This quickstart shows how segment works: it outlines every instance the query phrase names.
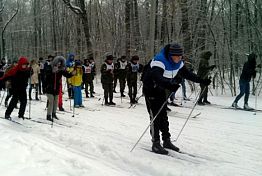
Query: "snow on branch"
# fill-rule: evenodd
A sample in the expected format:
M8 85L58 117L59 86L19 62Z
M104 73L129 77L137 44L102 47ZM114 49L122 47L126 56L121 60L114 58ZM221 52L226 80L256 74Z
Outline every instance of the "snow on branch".
M78 15L79 14L83 14L83 12L81 8L72 4L70 1L71 0L63 0L63 1L72 11Z

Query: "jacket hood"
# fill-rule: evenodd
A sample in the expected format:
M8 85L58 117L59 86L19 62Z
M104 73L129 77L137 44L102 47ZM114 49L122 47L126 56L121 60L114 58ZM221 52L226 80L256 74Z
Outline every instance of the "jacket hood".
M205 59L208 60L209 60L212 55L213 54L209 51L205 51L201 53L200 56L200 57Z
M25 57L20 57L17 65L19 71L20 70L26 70L22 68L22 65L25 64L29 64L29 62L27 58Z
M253 53L252 53L248 55L248 62L253 65L256 65L256 59L257 55Z
M75 55L73 53L70 53L69 52L68 57L66 61L66 66L68 67L72 67L74 64L74 59Z
M57 66L60 62L60 67L59 65L58 70L64 70L65 68L65 58L62 56L56 56L52 62L50 64L52 68L55 66Z

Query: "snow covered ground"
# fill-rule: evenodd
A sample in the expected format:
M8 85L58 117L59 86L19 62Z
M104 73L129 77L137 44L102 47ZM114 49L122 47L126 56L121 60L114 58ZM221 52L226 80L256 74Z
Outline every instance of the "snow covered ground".
M128 109L129 105L128 98L118 98L113 99L117 103L117 107L108 107L102 106L102 92L100 84L96 84L94 89L97 93L95 98L84 99L85 108L75 110L75 117L72 117L72 113L58 113L59 122L67 126L63 126L55 123L52 129L50 124L41 124L26 120L17 119L17 109L12 113L13 119L23 124L24 126L0 119L0 170L1 176L44 176L48 175L57 176L171 176L183 175L188 176L214 176L262 176L262 114L237 110L224 109L220 107L230 106L233 100L231 96L210 96L210 101L218 106L211 106L197 107L193 114L202 113L199 117L190 119L183 132L175 144L189 154L181 154L170 151L171 156L162 156L150 152L151 144L149 130L131 154L130 150L149 123L149 118L145 107L144 98L139 99L140 104L133 108ZM174 141L182 127L190 111L190 108L183 108L171 107L172 111L169 115L170 131ZM31 101L31 118L37 120L46 119L45 102ZM256 98L250 96L250 106L254 106ZM261 97L258 97L258 109L262 109ZM4 116L5 108L1 105L0 112L1 116ZM64 104L65 109L69 111L69 99ZM189 107L193 106L193 101L183 103ZM46 96L41 96L42 100L46 100ZM114 97L120 97L118 92ZM28 116L28 106L25 116ZM242 100L239 105L243 104ZM67 99L65 94L64 99Z

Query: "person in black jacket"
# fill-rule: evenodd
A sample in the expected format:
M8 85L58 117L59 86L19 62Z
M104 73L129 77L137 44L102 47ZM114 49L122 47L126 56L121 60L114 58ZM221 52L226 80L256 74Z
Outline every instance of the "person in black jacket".
M93 82L94 76L92 64L89 59L85 59L84 62L83 66L82 64L83 72L83 83L85 87L86 98L90 98L89 97L88 87L90 86L90 97L94 97L93 92L94 94L94 86Z
M232 107L236 108L240 108L239 107L237 104L239 100L240 100L243 95L245 95L244 100L244 109L249 110L253 109L248 106L248 102L250 91L250 82L252 77L255 78L256 74L256 54L252 53L248 55L248 60L249 61L245 62L239 82L240 88L240 92L238 96L235 99L232 105Z
M117 69L117 71L120 87L120 91L121 97L125 97L124 90L125 90L126 78L126 73L127 75L126 69L127 63L126 56L121 56L121 58L117 64L115 65Z
M115 103L113 101L113 83L114 71L113 56L111 55L107 55L106 58L105 62L101 65L101 70L100 68L101 74L101 80L102 86L104 90L104 95L105 105L115 105ZM109 102L108 100L109 97Z
M133 104L137 103L136 97L137 93L137 74L142 72L143 68L143 65L138 63L139 61L139 57L137 56L132 56L130 63L128 63L126 68L127 72L127 83L129 91L128 94L130 99L130 103Z
M170 140L169 125L167 113L166 108L166 103L167 101L165 88L175 93L179 86L180 82L174 79L177 74L180 74L183 78L188 79L194 82L201 83L208 85L211 83L211 79L201 79L195 74L191 72L185 67L183 62L181 59L183 54L183 50L181 46L177 43L173 43L167 45L162 49L160 53L155 56L150 63L150 67L146 69L143 78L143 94L144 92L147 108L151 121L156 115L156 117L151 126L150 131L152 138L152 151L159 154L168 154L168 151L163 148L166 148L176 151L179 151L179 148L172 144ZM162 133L163 147L161 146L160 142L160 138L159 131L163 132Z
M27 101L27 96L26 89L28 84L28 80L30 76L31 69L32 68L28 67L29 63L27 58L25 57L20 57L20 58L17 65L11 69L6 73L4 75L0 80L10 80L12 85L12 91L13 95L8 107L5 113L5 118L7 119L11 119L11 117L10 116L14 108L15 108L19 99L20 102L20 106L18 114L18 117L24 119L24 115L26 107Z
M205 79L207 79L209 75L209 72L213 70L216 66L215 65L211 65L210 67L209 62L210 58L212 55L213 54L209 51L205 51L201 53L200 58L201 58L200 61L198 70L197 74L200 78ZM208 94L208 86L207 86L204 84L200 83L201 91L198 101L198 105L212 104L207 100Z
M50 63L49 65L46 65L45 69L45 73L46 81L45 88L48 101L47 114L47 120L52 121L53 121L53 118L58 119L56 115L56 113L58 102L58 98L60 82L63 75L64 76L68 78L73 76L75 74L74 70L72 73L68 73L65 68L65 58L61 56L56 56Z

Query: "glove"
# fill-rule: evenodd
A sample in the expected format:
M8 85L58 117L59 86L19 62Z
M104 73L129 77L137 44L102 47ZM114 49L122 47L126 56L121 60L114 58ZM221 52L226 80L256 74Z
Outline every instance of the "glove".
M178 84L174 84L173 86L172 84L171 91L174 92L175 92L179 89L180 85Z
M213 65L209 67L211 68L209 69L214 70L212 69L216 68L216 65Z
M203 79L202 82L202 84L206 85L206 86L210 85L211 81L210 79Z

